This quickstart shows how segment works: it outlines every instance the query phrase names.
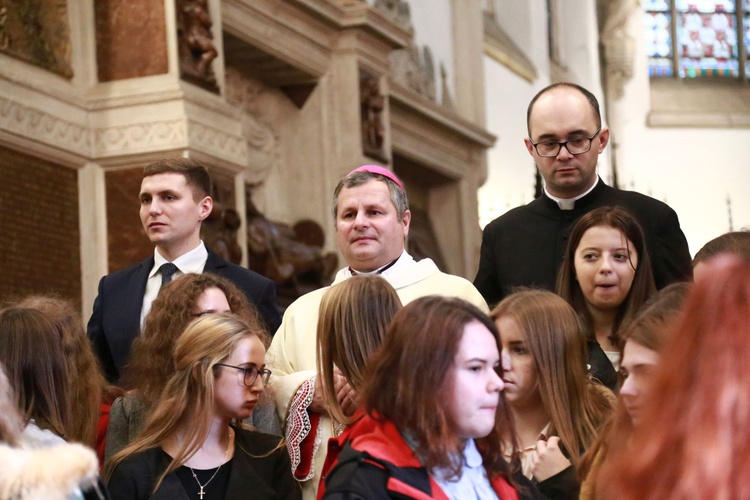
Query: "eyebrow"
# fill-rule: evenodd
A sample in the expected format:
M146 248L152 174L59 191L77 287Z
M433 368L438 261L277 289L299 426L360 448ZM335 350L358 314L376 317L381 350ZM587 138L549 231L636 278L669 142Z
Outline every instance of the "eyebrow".
M161 196L168 195L181 196L179 195L181 194L174 190L170 189L166 189L153 193L149 191L144 191L139 194L139 198L143 198L145 196L155 196L153 195Z
M579 251L583 251L594 250L601 251L603 247L597 247L591 246L589 247L585 247L579 250ZM630 251L629 247L616 247L610 250L619 251L623 251L628 252Z
M589 132L583 129L578 129L568 133L563 137L568 138L574 136L580 136L582 135L587 137L589 136ZM557 140L559 136L556 134L547 133L547 134L540 135L536 142L544 141L552 139Z

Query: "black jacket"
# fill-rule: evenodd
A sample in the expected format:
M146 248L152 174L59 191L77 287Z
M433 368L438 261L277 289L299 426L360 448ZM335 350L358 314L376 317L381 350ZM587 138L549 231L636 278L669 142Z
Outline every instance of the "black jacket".
M88 323L87 332L108 381L117 382L128 359L132 343L140 331L140 317L148 275L154 264L154 259L152 255L147 259L134 265L103 277L100 281L92 315ZM250 302L257 307L271 334L275 333L282 321L276 302L276 288L272 281L248 269L225 261L209 249L204 271L226 278L244 292Z
M690 254L686 239L680 227L677 214L665 203L636 192L618 190L606 185L600 179L596 187L588 194L576 202L573 210L561 210L555 201L544 195L524 206L518 207L499 217L485 227L482 241L479 270L473 283L491 307L519 287L535 287L554 291L557 274L563 259L570 231L579 218L586 213L601 206L616 205L627 209L637 218L643 229L657 288L660 289L674 282L690 279L692 271Z
M225 499L229 500L249 498L261 500L295 500L301 498L300 488L291 473L290 459L285 447L275 449L279 443L280 437L247 430L235 428L235 452L231 464L231 470ZM112 500L189 500L178 476L173 472L167 475L157 491L151 496L156 481L169 464L172 458L159 448L153 448L128 457L117 466L107 484Z

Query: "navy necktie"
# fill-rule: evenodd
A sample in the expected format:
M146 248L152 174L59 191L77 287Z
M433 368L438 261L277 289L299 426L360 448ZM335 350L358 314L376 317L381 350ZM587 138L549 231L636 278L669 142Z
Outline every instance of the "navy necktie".
M162 279L161 284L162 288L166 284L170 282L173 276L178 270L177 266L172 263L165 263L160 267L159 271Z

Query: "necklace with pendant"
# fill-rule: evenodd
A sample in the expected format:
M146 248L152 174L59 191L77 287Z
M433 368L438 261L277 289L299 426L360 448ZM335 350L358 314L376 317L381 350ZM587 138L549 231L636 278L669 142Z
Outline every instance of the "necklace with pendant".
M204 499L205 492L204 490L213 479L215 478L224 462L228 453L229 448L231 444L231 427L229 432L227 448L226 449L221 463L214 473L205 484L201 484L196 474L192 468L188 466L190 470L192 475L196 481L200 489L199 494L200 500Z

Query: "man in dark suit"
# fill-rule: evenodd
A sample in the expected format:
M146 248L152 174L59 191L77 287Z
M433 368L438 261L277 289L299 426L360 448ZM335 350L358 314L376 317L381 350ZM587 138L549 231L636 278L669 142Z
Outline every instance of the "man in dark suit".
M691 260L686 239L680 227L676 213L664 203L639 193L615 189L604 184L596 173L598 157L604 150L609 140L609 129L602 126L598 102L595 96L582 87L567 83L553 84L539 92L530 103L527 114L528 137L523 140L544 180L544 194L527 205L515 208L490 223L484 229L479 268L474 284L491 308L518 287L536 287L554 290L557 273L563 258L569 232L582 215L600 206L611 205L622 206L634 214L643 228L657 286L661 288L673 282L690 279L691 273Z
M117 382L128 359L132 342L139 333L142 323L162 285L172 279L186 273L210 272L228 279L238 286L258 309L270 332L274 333L282 321L276 303L276 285L270 280L245 268L227 262L206 248L200 237L201 223L209 216L213 207L211 179L205 167L190 159L176 158L154 162L144 169L140 195L140 217L144 230L155 247L154 255L139 263L103 277L100 282L97 296L87 330L106 377L111 382Z

